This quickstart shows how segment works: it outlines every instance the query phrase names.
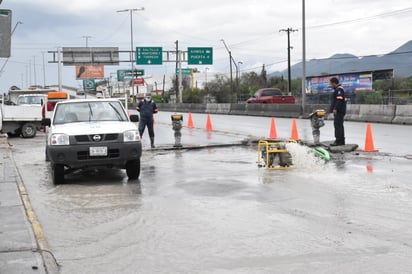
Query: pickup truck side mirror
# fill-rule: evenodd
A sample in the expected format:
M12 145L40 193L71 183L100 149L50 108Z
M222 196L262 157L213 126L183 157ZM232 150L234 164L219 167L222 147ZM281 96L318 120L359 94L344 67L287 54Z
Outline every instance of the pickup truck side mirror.
M51 119L49 118L43 118L41 122L41 125L44 126L49 126L50 128L51 123Z
M133 122L139 122L139 116L135 114L131 114L133 115L130 115L130 120Z

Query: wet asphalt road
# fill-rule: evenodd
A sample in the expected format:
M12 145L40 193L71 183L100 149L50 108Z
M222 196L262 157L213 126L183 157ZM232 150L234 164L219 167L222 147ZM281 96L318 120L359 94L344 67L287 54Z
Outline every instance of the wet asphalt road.
M412 162L407 156L412 154L411 146L405 146L410 138L411 127L373 124L375 145L380 153L349 153L334 155L333 161L325 164L315 158L300 146L291 147L296 168L285 171L265 170L256 166L257 155L256 146L239 146L190 150L149 150L147 131L143 137L142 173L139 180L128 181L124 171L111 170L73 173L64 185L54 186L51 179L49 164L44 161L44 135L40 134L34 139L10 138L13 155L51 249L61 267L61 273L409 273L412 268L412 231L412 187L409 179ZM211 115L213 126L216 131L208 135L204 130L207 116L193 113L194 130L183 129L182 144L199 144L236 142L250 135L265 136L269 135L270 118ZM160 113L156 118L156 140L159 147L170 147L174 142L169 113ZM347 123L347 143L357 143L363 148L366 126L362 123ZM291 119L276 119L277 132L280 137L289 137ZM308 120L298 120L299 135L304 139L312 137ZM321 140L331 140L333 126L329 120L321 131Z

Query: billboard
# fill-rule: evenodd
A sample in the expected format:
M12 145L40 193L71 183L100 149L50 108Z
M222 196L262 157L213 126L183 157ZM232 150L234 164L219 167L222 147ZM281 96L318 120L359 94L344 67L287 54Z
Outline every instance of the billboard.
M104 65L76 65L75 69L76 77L77 80L82 79L99 79L104 78Z
M333 91L330 85L330 78L334 77L338 78L340 83L347 93L354 93L360 90L373 90L372 85L373 81L372 72L357 72L355 73L347 73L331 75L319 76L307 77L306 79L307 93L314 94L325 93Z
M117 47L63 47L63 65L77 65L88 64L111 65L119 65L119 51Z

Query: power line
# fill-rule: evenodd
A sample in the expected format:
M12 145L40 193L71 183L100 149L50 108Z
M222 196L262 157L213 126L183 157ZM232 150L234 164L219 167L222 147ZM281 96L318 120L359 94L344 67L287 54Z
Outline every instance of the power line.
M406 13L412 11L412 7L402 9L388 12L387 12L374 15L366 17L348 20L341 21L324 24L311 26L308 26L307 29L313 29L326 27L339 25L344 24L360 22L362 21L376 19L382 17L387 17L401 14Z

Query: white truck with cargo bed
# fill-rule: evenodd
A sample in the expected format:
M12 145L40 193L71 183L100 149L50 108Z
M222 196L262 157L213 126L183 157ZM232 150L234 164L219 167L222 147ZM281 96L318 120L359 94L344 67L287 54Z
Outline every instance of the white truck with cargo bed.
M21 135L24 138L31 138L36 136L37 130L41 129L42 113L42 105L45 103L47 95L43 94L27 94L21 95L17 98L17 104L5 104L4 97L0 106L0 133L6 133L13 136L17 136Z

